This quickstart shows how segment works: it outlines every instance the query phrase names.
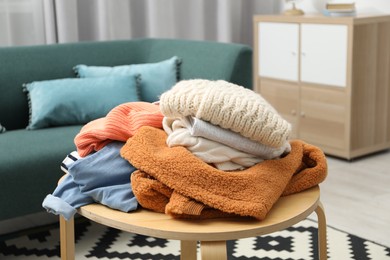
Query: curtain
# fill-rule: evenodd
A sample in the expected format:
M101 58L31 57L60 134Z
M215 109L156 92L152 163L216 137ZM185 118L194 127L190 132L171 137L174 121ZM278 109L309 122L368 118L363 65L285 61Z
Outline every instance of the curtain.
M256 14L269 14L280 13L280 0L113 0L0 0L0 45L25 45L51 43L59 43L83 41L94 41L124 39L147 37L162 38L177 38L242 43L252 45L252 17Z
M273 0L162 0L119 0L115 1L99 0L85 0L79 2L79 18L80 40L103 40L146 37L165 38L177 38L231 42L236 42L250 44L252 40L252 18L254 14L270 14L279 12L279 1Z
M42 44L46 42L45 38L44 17L42 6L42 0L0 0L0 46L36 44Z

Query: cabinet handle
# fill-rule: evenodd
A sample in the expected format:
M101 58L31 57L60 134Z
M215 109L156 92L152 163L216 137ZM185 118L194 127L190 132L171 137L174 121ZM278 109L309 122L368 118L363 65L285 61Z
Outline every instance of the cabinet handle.
M294 56L298 55L297 54L297 52L293 51L290 53Z
M306 52L301 52L301 56L305 57L306 56Z
M300 113L300 114L303 119L305 117L305 113L303 112Z

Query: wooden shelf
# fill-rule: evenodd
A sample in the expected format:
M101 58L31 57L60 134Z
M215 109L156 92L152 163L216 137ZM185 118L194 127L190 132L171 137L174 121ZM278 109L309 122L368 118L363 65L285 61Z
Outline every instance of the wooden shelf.
M318 15L290 16L274 15L260 15L254 17L254 78L255 90L265 97L293 127L293 138L298 138L320 147L327 154L349 159L390 148L390 15L361 15L354 17L329 17Z

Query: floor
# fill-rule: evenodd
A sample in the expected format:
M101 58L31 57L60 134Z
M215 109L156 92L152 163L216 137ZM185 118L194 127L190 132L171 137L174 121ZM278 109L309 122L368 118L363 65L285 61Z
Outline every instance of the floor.
M331 226L368 239L383 245L390 246L390 149L383 152L350 161L343 160L328 156L328 177L321 185L321 200L325 208L327 219L327 224ZM315 214L309 217L315 219Z

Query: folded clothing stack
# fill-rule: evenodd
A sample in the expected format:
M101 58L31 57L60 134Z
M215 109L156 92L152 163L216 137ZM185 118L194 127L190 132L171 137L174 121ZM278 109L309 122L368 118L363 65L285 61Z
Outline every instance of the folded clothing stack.
M146 126L139 129L135 135L127 141L121 150L121 155L138 169L131 177L133 191L138 201L143 207L159 212L164 212L178 218L202 218L225 217L234 215L249 216L262 220L280 196L291 194L313 187L325 179L327 172L326 158L320 149L298 140L289 142L290 124L284 120L266 100L252 91L225 81L187 80L178 83L170 90L162 94L160 101L160 111L164 115L163 124L164 131Z
M273 107L260 95L248 89L222 80L214 81L197 79L193 80L180 81L170 90L162 94L160 101L160 109L164 117L163 126L168 135L167 143L170 147L177 146L185 146L198 157L222 170L236 170L249 167L266 159L274 159L291 150L288 140L291 130L291 125L279 115Z

